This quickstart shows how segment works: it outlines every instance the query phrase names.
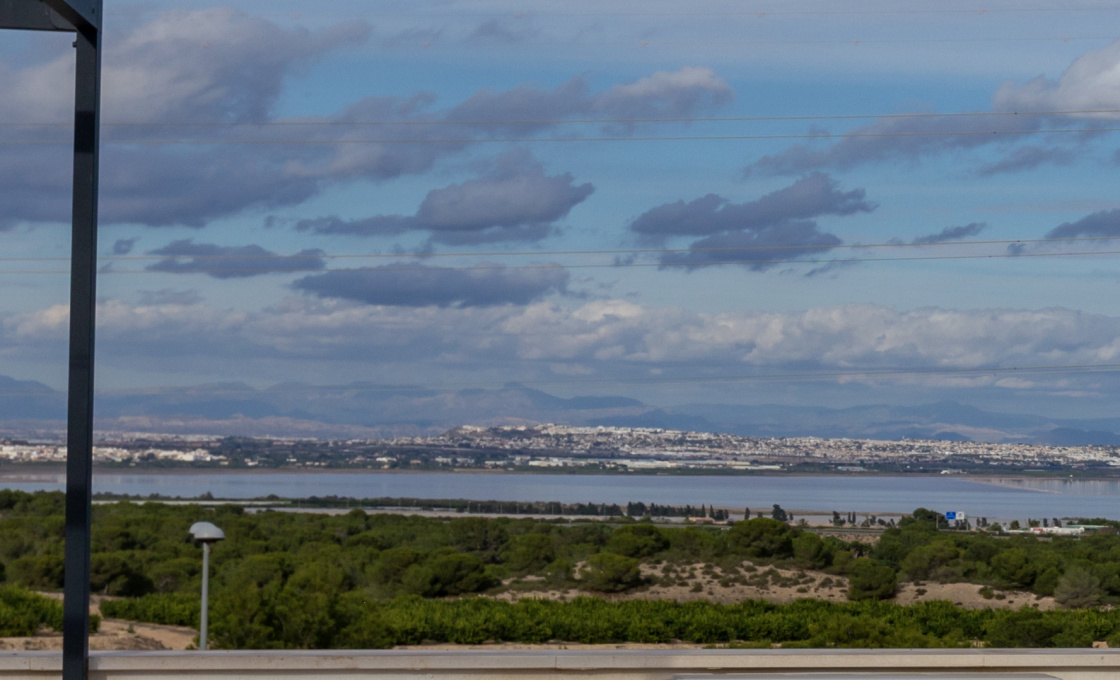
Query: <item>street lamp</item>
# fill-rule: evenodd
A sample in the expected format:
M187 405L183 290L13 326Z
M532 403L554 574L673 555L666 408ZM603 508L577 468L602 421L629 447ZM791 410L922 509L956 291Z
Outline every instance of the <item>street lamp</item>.
M209 574L209 556L211 544L219 541L225 538L224 532L212 523L206 522L196 522L189 529L192 539L203 544L203 560L199 650L207 650L208 606Z

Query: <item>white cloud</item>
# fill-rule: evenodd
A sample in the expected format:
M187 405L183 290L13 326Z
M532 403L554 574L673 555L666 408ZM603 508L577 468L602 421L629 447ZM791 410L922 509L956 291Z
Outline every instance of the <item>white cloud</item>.
M371 367L396 362L412 362L418 381L433 380L442 361L460 363L466 372L500 365L509 376L546 373L563 364L566 373L589 374L606 379L664 370L666 375L714 375L819 371L975 369L1111 363L1120 355L1120 319L1057 308L1038 310L952 310L931 308L900 312L878 305L849 305L790 312L742 311L712 314L671 307L651 307L618 300L597 300L574 306L543 302L521 307L445 308L378 307L333 300L290 298L280 305L255 312L218 309L198 302L133 304L108 299L99 306L99 351L109 364L136 359L232 361L239 357L265 358L305 367L350 360ZM2 317L3 339L14 360L66 341L66 307L54 306L35 313ZM1000 375L1004 386L1026 389L1028 380L1043 386L1045 379ZM958 377L914 375L913 383L951 385ZM990 384L991 377L964 375L958 379Z
M1085 114L1081 117L1097 117L1116 118L1119 114L1114 112L1120 108L1120 40L1108 46L1090 51L1073 62L1057 81L1039 77L1020 85L1013 82L1006 82L993 96L993 108L998 111L1111 111L1098 114Z

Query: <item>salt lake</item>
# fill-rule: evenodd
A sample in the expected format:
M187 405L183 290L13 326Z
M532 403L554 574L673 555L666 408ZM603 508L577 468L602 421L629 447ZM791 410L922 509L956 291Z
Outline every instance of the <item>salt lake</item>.
M965 476L886 476L853 474L840 476L761 476L573 475L488 473L316 472L229 471L209 473L184 471L127 473L103 472L94 475L94 492L191 498L210 493L216 498L239 499L261 498L271 494L286 498L337 496L359 498L394 497L430 499L453 498L477 500L615 503L639 502L678 505L766 508L776 503L789 510L834 511L880 514L909 512L918 507L966 512L969 516L1002 519L1089 517L1120 518L1120 480L984 478ZM31 472L9 469L0 471L0 487L24 490L63 490L65 476L59 472Z

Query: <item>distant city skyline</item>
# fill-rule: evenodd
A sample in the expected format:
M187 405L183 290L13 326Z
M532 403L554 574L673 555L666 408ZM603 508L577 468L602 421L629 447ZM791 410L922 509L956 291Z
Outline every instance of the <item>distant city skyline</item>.
M240 381L256 388L363 383L448 390L493 389L514 382L564 397L617 394L660 406L703 403L843 406L958 401L996 411L1086 417L1112 416L1120 389L1119 267L1120 39L1102 28L1120 15L1120 4L1088 1L1061 7L1023 7L1016 2L923 4L794 2L603 3L421 2L204 2L106 4L98 346L98 385L105 391ZM0 375L65 387L71 42L64 36L12 34L0 42L0 287Z

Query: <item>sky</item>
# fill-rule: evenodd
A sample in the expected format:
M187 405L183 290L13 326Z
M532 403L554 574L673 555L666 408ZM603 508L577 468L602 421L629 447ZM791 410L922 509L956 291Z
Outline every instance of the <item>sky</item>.
M663 406L696 402L828 406L956 400L994 410L1093 416L1113 415L1120 391L1120 265L1120 29L1120 2L879 2L868 0L528 2L505 0L248 0L222 5L200 0L106 1L99 251L97 383L101 392L236 382L250 386L372 384L484 390L515 382L560 395L625 395ZM0 46L0 375L65 387L73 54L68 35L3 32Z

